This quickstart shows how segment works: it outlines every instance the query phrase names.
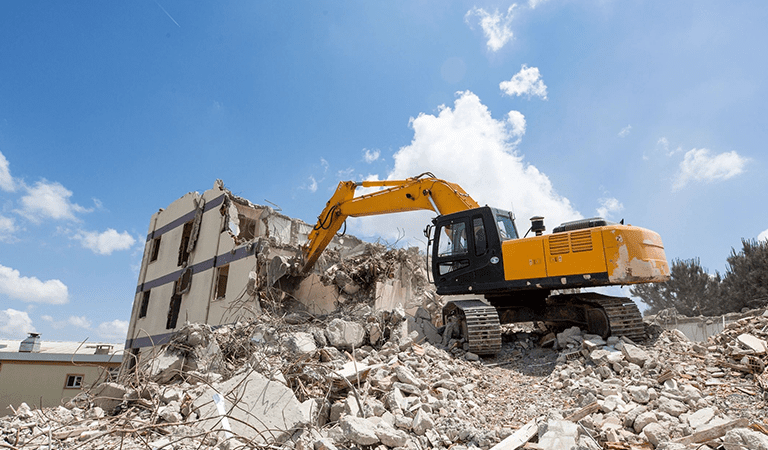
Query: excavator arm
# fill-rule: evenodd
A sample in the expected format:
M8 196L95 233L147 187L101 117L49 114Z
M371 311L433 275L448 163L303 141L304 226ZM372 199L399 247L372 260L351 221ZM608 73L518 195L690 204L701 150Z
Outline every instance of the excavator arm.
M306 273L312 268L323 251L348 217L357 217L418 210L432 210L442 215L479 207L479 206L459 185L435 178L430 172L404 180L370 181L357 182L351 181L340 182L335 192L318 218L317 223L308 237L308 242L304 248L305 262L301 272ZM384 187L388 188L373 193L355 197L356 187Z

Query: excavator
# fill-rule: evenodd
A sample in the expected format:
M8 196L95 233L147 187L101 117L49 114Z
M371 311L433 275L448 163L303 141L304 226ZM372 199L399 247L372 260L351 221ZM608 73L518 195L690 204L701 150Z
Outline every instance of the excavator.
M453 322L472 353L491 356L501 349L501 323L536 322L557 326L576 326L605 338L611 335L624 336L637 341L645 338L642 317L635 303L628 298L610 296L592 292L582 292L581 288L667 281L670 273L661 238L656 232L635 226L609 222L599 217L563 223L545 235L544 217L531 217L531 226L525 236L520 237L513 212L477 204L458 184L442 180L428 172L405 180L369 181L342 181L320 215L303 249L304 256L303 273L308 273L347 218L420 210L432 210L438 214L425 229L432 276L438 295L452 296L443 309L444 323ZM357 187L377 187L381 190L355 197Z

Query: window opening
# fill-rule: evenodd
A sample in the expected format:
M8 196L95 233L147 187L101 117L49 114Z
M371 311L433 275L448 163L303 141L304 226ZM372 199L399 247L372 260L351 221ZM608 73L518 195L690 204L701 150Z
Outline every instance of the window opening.
M159 251L161 239L161 235L152 240L152 244L150 258L149 262L153 262L157 260L159 256Z
M184 224L179 250L177 266L182 266L188 262L190 253L188 247L192 231L193 225L193 221L190 221Z
M190 233L190 237L187 241L186 250L187 253L191 253L195 248L198 237L200 232L200 228L205 207L205 200L201 198L199 201L195 200L196 207L195 216L191 222Z
M176 326L180 309L182 298L181 294L176 294L178 282L174 282L173 294L170 301L168 314L167 318L166 329L174 329Z
M257 221L253 219L242 214L238 214L238 218L240 231L238 237L245 240L251 240L255 238L256 229Z
M179 278L177 282L177 288L176 293L180 295L187 293L191 287L192 275L193 275L191 267L187 267L182 273Z
M127 355L128 359L127 371L130 371L136 367L140 353L140 349L138 348L132 348L128 351Z
M475 244L475 254L480 255L484 254L487 250L487 240L482 218L478 217L473 219L473 225Z
M228 273L229 269L229 265L218 267L217 272L216 291L214 297L215 300L220 300L225 298L227 287Z
M147 314L150 295L151 290L150 290L143 292L143 296L140 308L139 314L139 318L144 318Z
M82 388L83 375L77 374L68 374L66 379L65 388L78 389Z

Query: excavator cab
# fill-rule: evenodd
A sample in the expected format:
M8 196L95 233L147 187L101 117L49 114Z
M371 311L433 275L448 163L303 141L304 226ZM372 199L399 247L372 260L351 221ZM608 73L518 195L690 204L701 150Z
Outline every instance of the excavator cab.
M518 232L511 212L485 206L436 217L433 221L435 231L432 250L432 272L438 293L442 295L486 292L504 288L504 273L502 261L501 243L506 240L518 238Z

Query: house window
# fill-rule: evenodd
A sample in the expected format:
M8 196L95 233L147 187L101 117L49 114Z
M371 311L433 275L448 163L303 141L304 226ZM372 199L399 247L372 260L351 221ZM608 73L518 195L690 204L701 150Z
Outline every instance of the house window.
M160 236L157 237L152 240L151 249L150 261L148 262L153 262L157 260L159 255L159 250L160 246L161 238Z
M143 296L142 301L140 308L139 314L139 318L144 318L147 314L150 295L151 290L150 290L143 292Z
M188 262L190 254L188 247L192 232L193 225L193 221L190 221L184 224L179 250L177 266L182 266Z
M216 292L215 290L214 300L224 299L226 294L227 286L228 275L229 265L218 267L217 271Z
M85 375L79 374L67 374L66 379L65 388L74 389L78 389L82 388L83 376Z

